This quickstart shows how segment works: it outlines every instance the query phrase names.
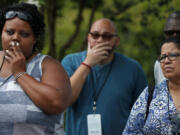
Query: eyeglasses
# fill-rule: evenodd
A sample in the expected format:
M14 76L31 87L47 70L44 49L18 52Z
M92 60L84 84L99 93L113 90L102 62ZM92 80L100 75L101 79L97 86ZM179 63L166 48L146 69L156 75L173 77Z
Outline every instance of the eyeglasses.
M107 40L107 41L112 39L112 38L117 36L117 34L105 33L104 34L94 33L90 32L92 38L96 40L100 37L102 37L103 40Z
M7 19L11 19L17 16L18 17L23 20L27 21L32 19L31 15L29 15L29 14L18 11L8 11L5 15L6 20Z
M176 58L180 56L180 52L175 52L173 53L163 54L159 56L158 60L160 63L164 63L166 58L167 56L170 61L172 61L176 60Z
M164 31L165 35L170 36L175 35L173 34L180 35L180 30L167 30L169 31Z

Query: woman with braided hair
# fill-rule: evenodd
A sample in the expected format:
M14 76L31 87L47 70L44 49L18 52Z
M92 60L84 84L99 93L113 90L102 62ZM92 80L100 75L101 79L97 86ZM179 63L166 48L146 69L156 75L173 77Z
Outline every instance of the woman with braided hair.
M45 27L43 15L39 12L36 6L32 4L22 3L18 3L1 10L0 20L0 29L1 33L2 49L3 49L0 53L0 135L55 135L57 128L61 128L60 125L60 119L62 116L61 112L63 112L69 104L69 100L71 95L71 91L70 82L66 73L58 61L46 55L40 54L37 48L40 44L42 38L41 37L44 33L44 27Z

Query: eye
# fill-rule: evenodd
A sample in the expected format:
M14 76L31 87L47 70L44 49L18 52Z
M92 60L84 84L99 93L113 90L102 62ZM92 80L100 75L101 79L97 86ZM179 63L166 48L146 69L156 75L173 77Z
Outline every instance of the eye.
M110 39L114 36L111 34L104 34L103 37L105 39Z
M29 37L30 34L27 32L21 32L21 36L25 38L28 37Z
M159 60L162 60L166 58L167 57L166 54L162 54L161 56L160 54Z
M9 35L13 35L14 34L14 30L6 30L6 33Z
M91 36L95 39L99 38L100 35L97 33L91 33Z
M176 57L180 55L179 52L174 52L176 53L169 53L169 56L172 57Z

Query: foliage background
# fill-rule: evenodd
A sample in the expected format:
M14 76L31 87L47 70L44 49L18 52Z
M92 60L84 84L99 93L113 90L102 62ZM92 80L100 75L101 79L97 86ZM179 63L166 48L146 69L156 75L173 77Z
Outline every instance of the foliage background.
M180 0L34 0L39 3L39 7L45 16L46 22L46 26L45 43L43 47L42 53L51 55L51 56L60 60L61 61L64 56L70 53L79 52L77 51L85 50L87 45L86 42L87 42L86 38L91 24L95 20L99 18L105 17L109 18L113 20L117 26L119 37L120 35L121 40L120 44L116 51L133 58L137 60L142 66L147 76L149 82L154 82L154 75L153 71L154 63L157 58L159 54L161 41L164 39L163 29L165 21L170 13L179 9L180 9ZM0 8L4 7L9 4L19 1L28 1L26 0L1 0Z

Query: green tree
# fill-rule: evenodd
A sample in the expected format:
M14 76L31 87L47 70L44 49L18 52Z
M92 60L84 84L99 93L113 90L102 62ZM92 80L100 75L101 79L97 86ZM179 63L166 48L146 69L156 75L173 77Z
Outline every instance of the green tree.
M46 37L48 40L44 49L46 54L48 51L50 55L57 58L61 60L65 55L85 49L87 45L87 35L89 31L91 25L94 20L98 18L105 17L109 18L113 20L117 26L118 32L121 38L121 41L117 51L135 59L138 60L143 67L150 82L154 81L153 80L153 67L155 61L159 55L161 41L164 39L163 30L164 24L166 19L170 13L180 8L180 0L115 0L68 0L61 2L57 1L45 0L39 0L40 3L44 3L45 17L46 15L47 21L48 31Z
M64 57L66 53L66 49L70 48L72 46L75 39L79 34L81 29L81 25L83 21L83 13L85 9L85 8L89 8L91 11L91 12L88 19L88 24L87 29L85 33L85 38L82 38L83 42L80 42L81 46L80 48L82 51L86 45L87 41L86 37L90 29L90 27L94 18L95 13L97 9L98 9L101 4L102 6L102 1L100 0L72 0L76 6L78 10L78 12L75 22L75 30L74 32L67 41L60 49L59 54L60 54L58 58L60 60Z
M64 5L64 2L63 1L55 0L41 0L40 2L41 4L44 8L45 12L47 16L47 22L48 38L49 36L48 40L49 48L48 54L53 57L56 58L56 45L55 41L56 37L55 32L56 34L56 21L57 17L61 16L61 9Z
M149 82L153 82L154 80L153 69L154 63L158 56L160 51L160 44L164 37L163 31L164 23L167 17L171 12L175 10L173 1L167 0L137 0L132 2L129 0L114 0L114 9L110 10L104 10L104 15L108 17L113 19L116 23L118 27L120 38L121 36L121 44L119 48L116 50L138 60L142 65L148 77Z
M3 8L13 3L19 2L21 0L1 0L0 8Z

